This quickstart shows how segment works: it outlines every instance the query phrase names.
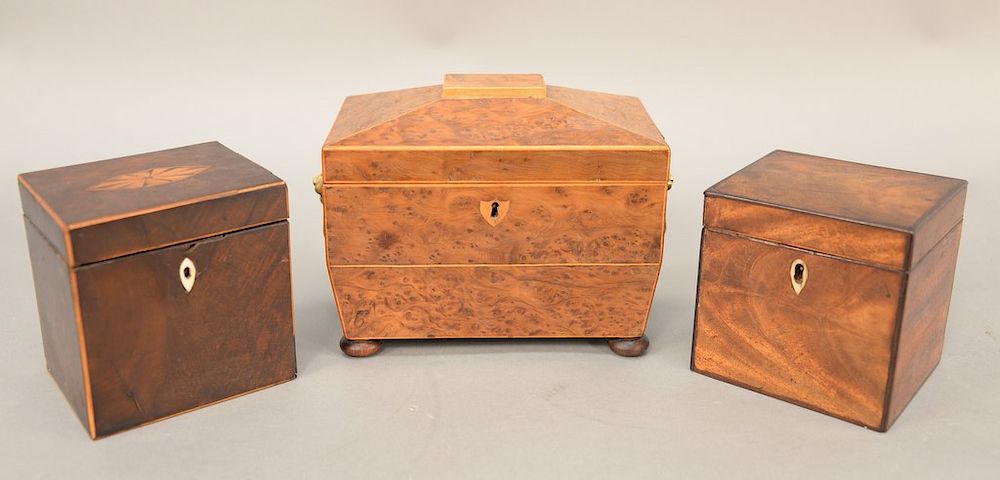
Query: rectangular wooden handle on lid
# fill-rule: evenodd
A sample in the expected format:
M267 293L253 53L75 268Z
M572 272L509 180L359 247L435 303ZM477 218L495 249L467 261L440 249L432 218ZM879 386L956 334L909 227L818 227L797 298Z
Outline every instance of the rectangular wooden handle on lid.
M446 74L443 83L443 98L471 99L478 98L546 98L546 88L542 75L538 74Z

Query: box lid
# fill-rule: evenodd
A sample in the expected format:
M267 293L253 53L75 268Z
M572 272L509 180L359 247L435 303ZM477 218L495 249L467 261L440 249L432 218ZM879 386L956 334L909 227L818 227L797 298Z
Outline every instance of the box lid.
M22 174L18 177L24 214L43 234L70 266L77 266L278 221L288 217L287 192L284 182L270 172L217 142L196 145Z
M897 270L904 270L916 265L922 257L963 219L967 181L879 167L784 151L774 151L706 190L704 226Z
M618 152L662 152L669 151L665 141L638 98L546 85L540 74L448 74L440 85L347 97L324 145L324 178L330 181L328 163L363 152L369 157L371 152L425 151L554 151L604 150Z

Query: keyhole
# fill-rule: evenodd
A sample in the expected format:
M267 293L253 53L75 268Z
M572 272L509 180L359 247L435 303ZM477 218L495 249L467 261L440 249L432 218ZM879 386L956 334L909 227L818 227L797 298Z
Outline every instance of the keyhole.
M184 258L180 265L178 270L179 274L179 279L186 292L191 292L195 282L197 273L197 269L193 261L188 258Z
M796 295L800 294L804 287L808 278L808 271L805 263L801 259L797 259L792 262L792 265L790 271L791 281L793 289Z
M500 206L498 202L493 202L491 208L491 218L497 218L499 214L498 210Z

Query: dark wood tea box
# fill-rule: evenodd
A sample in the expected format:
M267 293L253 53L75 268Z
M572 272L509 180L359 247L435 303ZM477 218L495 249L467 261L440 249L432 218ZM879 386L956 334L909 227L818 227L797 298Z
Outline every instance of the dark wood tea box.
M966 181L781 151L775 151L705 191L704 220L692 358L692 370L879 431L888 430L940 360L963 219Z
M290 279L287 192L285 184L268 171L216 142L23 174L18 177L48 370L94 439L293 379L296 375Z
M347 355L364 356L378 352L381 340L448 338L607 338L613 351L626 356L640 355L648 345L644 333L662 258L669 170L669 147L637 98L546 85L540 75L446 75L442 85L347 97L323 147L323 173L316 183L324 204L327 262L345 338L341 345Z

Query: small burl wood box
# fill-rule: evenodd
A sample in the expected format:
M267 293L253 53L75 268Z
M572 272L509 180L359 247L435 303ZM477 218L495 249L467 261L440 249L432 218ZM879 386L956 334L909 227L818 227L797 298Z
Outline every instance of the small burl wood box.
M290 279L287 188L279 178L216 142L24 174L18 177L48 370L94 439L293 379L296 375Z
M383 339L478 338L607 338L616 354L639 355L648 346L644 333L661 263L669 172L669 148L637 98L545 85L540 75L445 75L444 84L347 98L323 147L323 175L316 181L324 206L328 266L345 338L340 345L349 356L376 354Z
M692 358L692 370L879 431L888 430L940 360L963 219L967 181L915 173L781 151L775 151L705 191L704 220Z

